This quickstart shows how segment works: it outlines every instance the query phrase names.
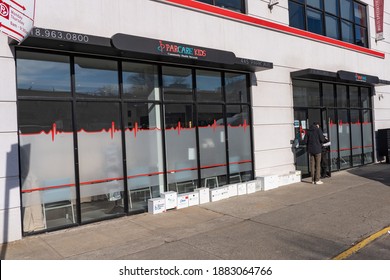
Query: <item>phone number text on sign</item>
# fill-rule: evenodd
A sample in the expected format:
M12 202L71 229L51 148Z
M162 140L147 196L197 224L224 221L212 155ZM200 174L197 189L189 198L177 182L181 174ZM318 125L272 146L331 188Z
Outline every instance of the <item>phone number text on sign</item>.
M37 37L50 39L57 40L62 40L81 43L88 43L89 41L89 36L84 34L74 33L70 32L66 32L55 30L46 29L38 28L33 28L31 32L32 37Z

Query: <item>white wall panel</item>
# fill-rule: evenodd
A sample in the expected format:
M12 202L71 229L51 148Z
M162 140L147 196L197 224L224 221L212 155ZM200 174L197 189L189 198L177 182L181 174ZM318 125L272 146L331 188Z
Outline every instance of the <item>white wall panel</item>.
M254 125L265 124L293 124L293 113L292 108L272 107L253 107L253 121Z
M0 58L8 57L12 57L12 53L11 48L8 43L9 41L8 37L4 34L5 33L0 32Z
M3 57L0 56L0 74L1 80L0 97L0 101L16 101L16 91L15 68L15 62L13 58ZM4 46L3 45L0 41L0 46ZM0 32L0 36L2 36L1 34ZM0 118L0 122L2 121Z
M17 115L16 102L1 102L0 100L0 132L16 132L17 130Z
M255 154L255 169L258 170L267 168L271 168L279 166L283 166L287 165L294 164L294 158L290 148L283 148L285 149L281 149L262 151L256 151ZM276 172L273 174L277 174Z
M287 148L291 147L290 140L294 138L293 125L254 125L254 150L257 151L272 150L274 149Z
M259 106L285 107L292 107L293 105L292 88L291 84L286 84L266 82L259 82L257 86L252 88L252 103L254 107Z
M292 162L291 164L289 164L278 166L269 167L258 169L255 170L255 177L263 176L268 175L277 175L286 174L290 172L291 171L295 170L295 166Z
M12 242L13 241L18 240L22 238L21 231L22 233L21 226L21 222L20 224L21 216L20 209L21 208L18 207L7 210L1 210L0 213L0 243Z

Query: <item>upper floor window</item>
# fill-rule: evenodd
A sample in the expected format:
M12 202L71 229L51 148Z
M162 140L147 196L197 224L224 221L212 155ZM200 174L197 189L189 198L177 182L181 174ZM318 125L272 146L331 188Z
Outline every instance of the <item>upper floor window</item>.
M305 30L322 35L347 42L365 47L368 47L367 13L367 9L366 5L354 0L289 0L289 14L290 26Z
M208 4L217 6L228 9L238 12L245 13L245 9L244 0L197 0L195 1L206 3Z

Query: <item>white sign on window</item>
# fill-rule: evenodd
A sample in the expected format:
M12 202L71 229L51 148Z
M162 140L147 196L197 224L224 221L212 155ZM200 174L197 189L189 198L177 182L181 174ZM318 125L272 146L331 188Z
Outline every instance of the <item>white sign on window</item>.
M0 31L19 42L23 40L31 30L33 26L34 21L35 5L35 0L0 0Z

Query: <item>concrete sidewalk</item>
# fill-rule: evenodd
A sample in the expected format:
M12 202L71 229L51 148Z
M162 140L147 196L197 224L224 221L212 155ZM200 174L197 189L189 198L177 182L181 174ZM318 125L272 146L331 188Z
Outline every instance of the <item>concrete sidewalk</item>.
M349 248L358 241L390 225L390 164L377 164L335 173L321 185L312 185L309 180L267 191L235 197L220 201L154 215L148 213L111 220L35 236L27 237L22 240L1 245L1 259L17 260L32 259L38 260L49 259L96 259L123 260L132 259L151 260L158 259L175 260L240 259L299 260L318 259L323 260L330 259ZM390 234L387 233L348 258L352 259L375 259L390 260Z

